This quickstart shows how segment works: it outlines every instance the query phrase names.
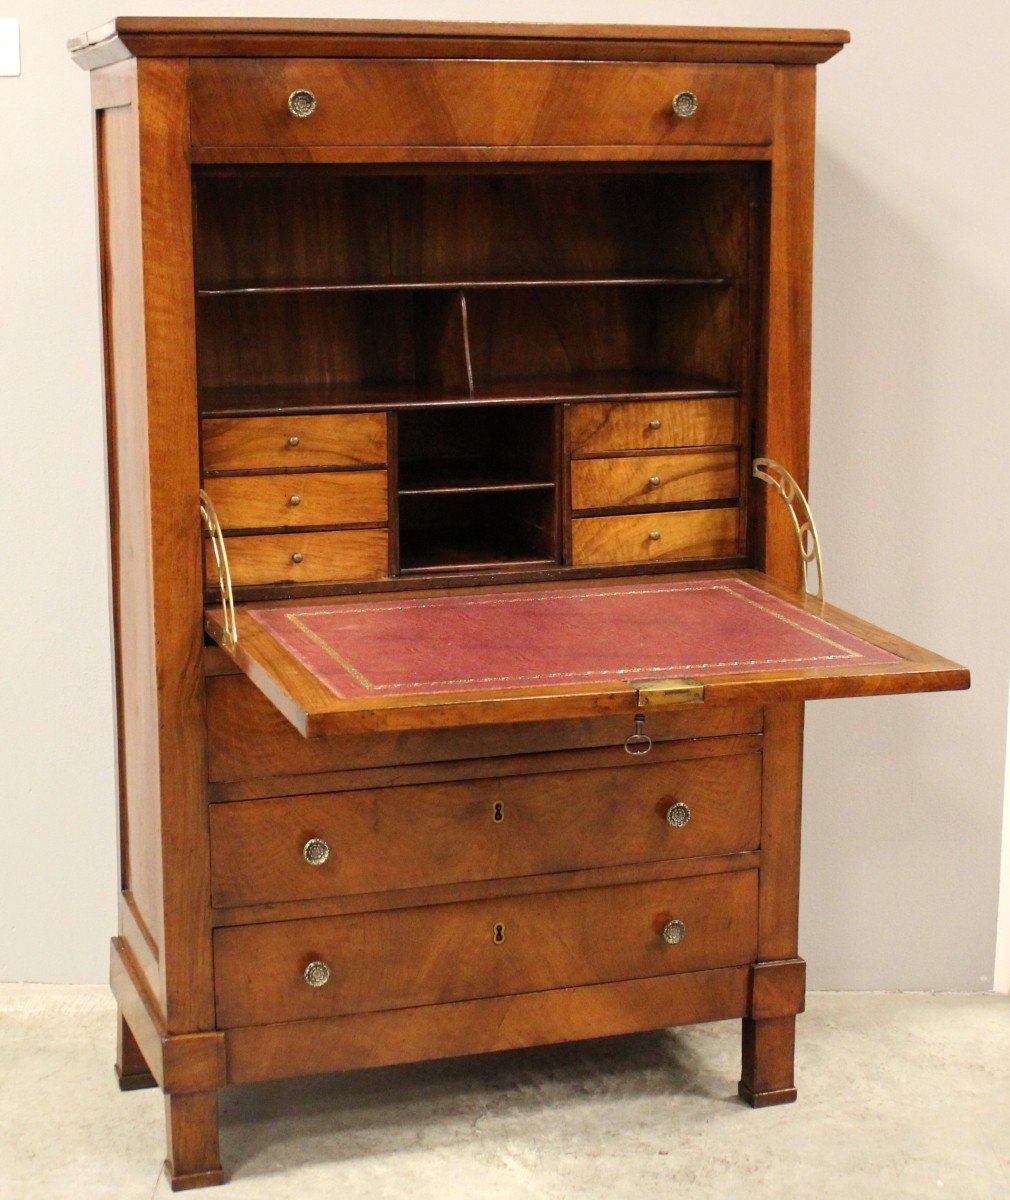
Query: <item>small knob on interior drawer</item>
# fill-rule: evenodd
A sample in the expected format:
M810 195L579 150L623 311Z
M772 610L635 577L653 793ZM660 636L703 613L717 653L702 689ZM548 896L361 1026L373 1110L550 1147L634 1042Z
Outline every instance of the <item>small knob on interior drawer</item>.
M301 552L294 552L291 557L291 561L295 564L299 564L303 562L304 557Z
M662 936L664 942L670 945L676 945L681 943L684 939L686 935L686 926L681 920L671 920L663 927Z
M661 478L658 476L653 476L649 478L649 483L650 487L655 488L659 487L661 484Z
M317 102L314 93L306 89L298 89L291 93L288 100L288 107L293 116L303 119L312 116L316 110Z
M301 496L296 494L291 496L289 501L291 506L296 506L300 505L301 501Z
M675 115L681 118L690 118L698 111L699 103L697 95L691 91L685 90L675 96L672 103L672 108Z
M323 961L312 961L305 967L304 974L305 982L311 987L316 988L323 987L330 981L331 973L330 967Z
M688 805L682 802L678 802L671 805L666 812L666 820L669 825L676 828L680 828L686 826L691 819L691 811Z
M661 532L658 530L651 530L648 536L651 541L658 542L661 538Z
M300 438L296 435L291 435L287 440L290 447L294 448L300 445Z
M661 423L660 419L651 419L648 424L649 429L654 431L661 429Z
M308 840L303 848L303 856L307 863L313 866L320 866L326 863L330 855L330 847L326 840L318 837L313 837Z

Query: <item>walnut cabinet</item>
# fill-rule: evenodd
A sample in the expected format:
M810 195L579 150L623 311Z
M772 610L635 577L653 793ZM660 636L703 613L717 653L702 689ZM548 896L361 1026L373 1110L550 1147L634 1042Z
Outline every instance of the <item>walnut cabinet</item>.
M967 687L966 670L826 604L819 594L819 548L806 512L815 69L848 41L841 31L126 18L72 41L73 58L91 73L98 175L119 732L120 924L111 948L122 1088L158 1085L165 1094L170 1178L175 1189L220 1183L217 1094L224 1085L730 1019L742 1021L741 1097L754 1106L793 1101L794 1026L805 997L797 924L803 702L813 699Z

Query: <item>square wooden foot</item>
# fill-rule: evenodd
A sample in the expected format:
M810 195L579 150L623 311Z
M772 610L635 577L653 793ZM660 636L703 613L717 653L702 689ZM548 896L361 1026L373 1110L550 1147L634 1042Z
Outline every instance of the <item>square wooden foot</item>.
M117 1018L117 1051L115 1069L120 1091L128 1091L156 1087L157 1083L127 1023L120 1012Z
M217 1090L197 1093L165 1096L168 1151L165 1168L173 1192L219 1185L226 1180L220 1163L218 1125L218 1097Z
M765 1019L743 1019L742 1076L738 1086L739 1096L754 1108L790 1103L796 1100L797 1094L794 1082L795 1016Z

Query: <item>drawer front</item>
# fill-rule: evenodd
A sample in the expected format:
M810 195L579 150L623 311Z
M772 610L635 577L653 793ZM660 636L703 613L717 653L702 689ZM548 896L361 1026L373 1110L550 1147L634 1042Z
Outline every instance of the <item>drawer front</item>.
M361 529L330 532L274 534L229 537L226 543L232 580L235 587L278 583L302 583L337 582L380 579L388 576L388 532L384 529ZM209 540L205 546L206 578L216 581L216 568Z
M577 566L718 558L740 553L739 509L729 508L577 519L572 522L573 563Z
M357 894L751 850L759 843L761 755L753 752L705 759L612 769L575 771L218 804L211 811L213 903L219 907Z
M203 468L207 472L312 467L382 466L386 461L386 418L384 413L349 414L225 419L213 418L202 421Z
M263 59L193 59L190 69L192 142L199 147L366 145L563 145L768 144L772 135L772 67L761 65L708 65L655 63L507 62L434 60ZM294 116L288 103L295 92L310 92L315 102L311 116ZM676 115L674 98L690 92L697 98L697 110L690 116Z
M734 396L674 401L591 403L573 405L570 411L571 455L578 456L618 451L674 447L729 445L738 441L738 401Z
M218 477L205 480L205 487L215 505L222 527L227 530L305 526L347 525L385 522L387 518L387 476L384 470L352 471Z
M614 756L615 765L624 761L623 743L630 729L626 713L588 721L576 719L507 726L478 726L468 732L464 751L457 730L434 730L305 739L278 710L243 674L209 677L206 682L209 778L220 792L229 787L247 789L241 781L256 781L257 794L273 795L280 789L274 781L280 778L291 793L301 789L289 777L411 764L431 764L458 760L462 752L471 758L494 757L509 774L509 756L549 752L572 752L574 759L586 748L603 748ZM763 711L756 707L688 705L682 711L657 709L649 717L649 730L656 741L690 740L762 732Z
M623 457L576 460L571 463L571 492L573 510L655 505L736 498L739 494L739 454L734 450L660 455L632 455Z
M512 994L744 964L755 959L757 938L757 871L554 893L526 895L409 909L218 929L214 936L218 1027L228 1028ZM317 987L305 981L309 964L324 964L316 969Z

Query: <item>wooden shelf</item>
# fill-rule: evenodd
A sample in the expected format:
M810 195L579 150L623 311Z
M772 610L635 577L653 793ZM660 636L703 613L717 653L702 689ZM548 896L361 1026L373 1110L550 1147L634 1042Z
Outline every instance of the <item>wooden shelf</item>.
M729 285L733 280L726 276L689 275L673 273L605 275L558 275L543 278L497 277L450 278L429 280L409 279L305 282L301 281L235 282L210 283L199 288L197 293L199 297L254 296L372 291L431 291L503 288L608 287L635 286L680 287L720 287Z
M481 570L497 566L511 568L541 566L555 564L555 558L531 554L529 546L518 540L510 541L504 537L492 540L485 531L462 530L458 531L445 530L425 538L423 546L402 545L400 569L402 575L453 571Z
M201 412L204 417L221 417L322 414L327 412L400 410L421 407L452 407L561 401L565 402L702 398L740 395L737 386L706 379L674 377L658 373L602 372L563 376L532 376L526 378L475 383L474 395L447 394L443 389L411 383L344 384L222 388L204 388L201 392Z
M398 491L400 495L444 495L492 492L513 492L547 490L555 487L554 480L536 480L522 477L515 468L506 463L476 459L459 460L401 461Z

